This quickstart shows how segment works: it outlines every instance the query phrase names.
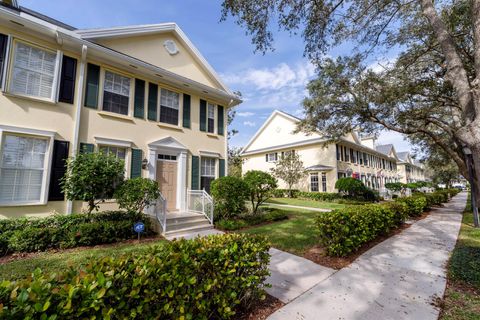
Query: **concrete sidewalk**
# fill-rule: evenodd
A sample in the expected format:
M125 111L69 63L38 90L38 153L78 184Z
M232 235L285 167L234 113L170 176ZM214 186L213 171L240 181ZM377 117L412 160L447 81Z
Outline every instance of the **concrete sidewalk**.
M428 217L415 223L411 227L381 243L365 253L349 266L331 275L269 317L273 320L282 319L369 319L412 319L433 320L438 318L439 310L434 305L434 299L443 297L446 284L446 266L451 252L455 246L467 197L467 193L463 192L452 199L445 207L434 209Z

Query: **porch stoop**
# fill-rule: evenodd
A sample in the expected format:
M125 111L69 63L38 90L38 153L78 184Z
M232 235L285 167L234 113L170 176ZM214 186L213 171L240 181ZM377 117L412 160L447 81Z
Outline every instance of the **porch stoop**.
M180 238L185 235L213 229L213 226L203 214L199 214L182 212L173 212L171 213L167 213L166 222L166 230L164 235L167 239Z

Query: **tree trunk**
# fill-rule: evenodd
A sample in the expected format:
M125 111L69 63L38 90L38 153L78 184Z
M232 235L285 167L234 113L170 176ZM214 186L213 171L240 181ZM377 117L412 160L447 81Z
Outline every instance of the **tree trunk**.
M468 179L471 185L472 199L472 204L475 203L475 207L471 209L473 209L474 219L474 223L476 227L480 227L480 223L478 215L478 209L480 206L480 183L479 185L480 179L479 175L480 173L480 143L476 143L475 145L470 148L472 152L470 166L471 164L469 175L471 173L471 177L469 176Z

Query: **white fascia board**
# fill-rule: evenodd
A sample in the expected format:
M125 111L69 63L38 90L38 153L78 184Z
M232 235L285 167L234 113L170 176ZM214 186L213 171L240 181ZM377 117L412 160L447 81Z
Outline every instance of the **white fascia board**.
M329 141L323 138L315 138L311 139L282 145L278 145L259 149L243 152L239 156L244 157L261 153L280 150L293 147L301 147L315 144L328 142Z
M172 22L168 23L126 26L121 27L105 28L77 30L75 31L84 39L112 38L139 35L156 33L173 32L179 38L182 43L202 67L217 83L221 87L229 94L233 95L232 91L225 85L216 72L179 26L175 23Z
M269 124L274 118L274 117L278 115L282 115L295 122L296 124L299 120L295 118L290 115L279 110L274 110L272 113L263 124L256 132L253 137L249 140L245 147L242 149L241 154L246 154L250 152L247 150L256 139L261 133Z
M99 145L103 145L114 146L118 147L131 148L133 145L133 141L115 139L109 138L99 137L95 136L95 142Z

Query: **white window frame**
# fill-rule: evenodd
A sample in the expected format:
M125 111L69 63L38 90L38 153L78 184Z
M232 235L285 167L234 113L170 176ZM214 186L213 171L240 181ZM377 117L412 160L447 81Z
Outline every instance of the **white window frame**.
M50 180L52 156L53 156L53 148L55 133L56 132L9 126L0 125L0 162L2 156L4 139L4 135L7 134L23 136L35 138L40 138L47 139L47 149L45 153L44 166L44 173L42 181L42 186L40 198L40 201L32 202L0 202L0 207L15 206L47 205L48 199L48 193Z
M158 86L157 101L157 114L158 122L163 125L172 126L180 126L181 122L181 117L183 113L182 105L183 103L183 96L180 92L163 87L162 88L159 84ZM177 124L173 124L166 122L159 121L161 120L162 94L162 90L166 90L167 91L172 92L178 95L178 119ZM169 106L164 106L170 108L172 108ZM148 100L148 96L147 99ZM147 102L148 105L148 101Z
M54 50L25 41L17 38L12 38L14 39L9 39L7 46L7 51L6 62L4 68L4 74L8 79L7 83L4 90L9 94L15 96L44 101L55 103L59 102L58 100L60 81L61 66L63 57L63 52L60 50ZM53 77L52 88L51 96L48 98L25 94L14 92L12 90L13 73L16 54L16 43L21 43L28 46L40 49L41 50L50 52L55 53L56 57L55 66ZM4 80L2 78L2 83Z
M328 188L327 172L326 174L326 172L322 172L321 175L321 180L322 192L327 192Z
M210 157L201 157L200 164L200 177L205 177L216 178L217 174L217 169L216 158ZM204 174L203 171L203 164L204 160L214 161L213 162L213 174L211 174L211 172L209 174ZM211 170L211 168L210 167L210 172ZM210 164L211 166L211 163Z
M267 160L268 158L267 162L272 163L277 162L278 160L278 153L276 152L272 152L274 153L267 153ZM273 158L275 159L271 159L272 154L274 156Z
M313 172L315 173L310 173L310 192L319 192L320 190L319 176L318 172ZM311 179L314 177L316 177L316 189L318 190L313 190L312 186L314 183L315 182Z
M206 127L206 132L209 134L214 134L217 132L216 127L216 104L212 103L207 101L206 120L207 120ZM209 129L208 125L209 123L209 119L213 119L213 131L211 132L207 129ZM210 118L209 114L209 110L211 106L213 110L213 118Z
M127 147L112 145L99 145L98 148L99 148L99 152L104 152L100 149L107 148L108 152L109 153L113 154L118 159L120 159L124 161L125 165L126 165L127 156L128 152L128 148ZM118 157L118 149L123 149L124 151L124 157L123 159ZM113 148L117 149L116 152L117 153L114 153L109 149Z
M134 95L135 77L130 74L111 68L101 67L100 71L99 88L99 99L97 109L97 111L106 113L120 117L133 117L133 105ZM103 109L105 86L106 71L108 72L119 75L124 77L129 78L130 82L129 87L129 95L128 110L126 115L120 113L109 111ZM158 107L158 100L157 102L157 109Z

